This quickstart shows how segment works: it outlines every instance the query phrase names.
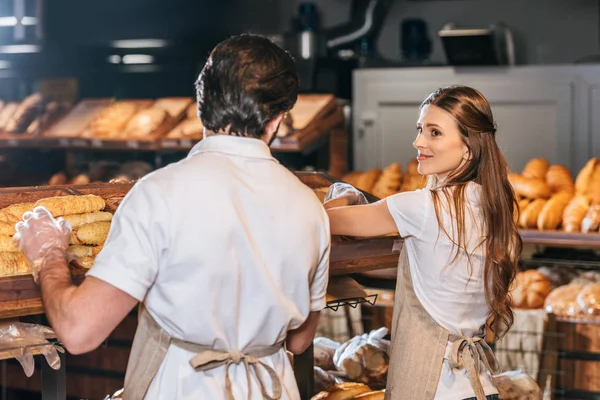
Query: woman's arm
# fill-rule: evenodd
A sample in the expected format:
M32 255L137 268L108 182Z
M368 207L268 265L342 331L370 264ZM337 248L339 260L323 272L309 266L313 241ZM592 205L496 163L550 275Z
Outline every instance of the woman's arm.
M336 235L370 237L387 235L398 231L395 222L390 213L385 199L368 205L346 206L339 207L343 202L342 197L325 203L330 222L331 234Z

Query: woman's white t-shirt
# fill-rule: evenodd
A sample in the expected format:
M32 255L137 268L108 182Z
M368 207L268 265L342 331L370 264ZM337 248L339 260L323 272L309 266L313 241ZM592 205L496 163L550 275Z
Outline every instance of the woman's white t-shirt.
M485 246L478 246L484 235L482 228L482 212L480 206L480 198L481 186L475 183L469 183L466 189L465 231L467 247L470 257L462 250L455 261L456 247L441 229L436 217L431 190L425 189L397 194L387 198L387 205L401 235L405 240L414 290L423 307L439 325L452 333L470 336L476 334L487 321L489 310L485 300L483 275L485 258ZM435 400L455 400L473 397L474 393L466 369L451 369L448 362L448 346L442 369ZM440 192L443 225L449 234L453 234L451 218L444 195ZM486 395L498 393L488 372L484 370L480 378Z

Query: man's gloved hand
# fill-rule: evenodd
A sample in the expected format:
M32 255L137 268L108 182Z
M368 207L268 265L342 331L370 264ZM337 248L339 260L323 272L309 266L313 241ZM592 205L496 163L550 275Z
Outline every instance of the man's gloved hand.
M71 232L71 228L67 221L62 218L55 219L44 207L36 207L32 212L28 212L23 215L23 220L17 223L16 228L17 232L14 237L19 243L20 249L27 258L31 264L34 279L37 283L40 270L46 262L53 257L64 257L70 241Z

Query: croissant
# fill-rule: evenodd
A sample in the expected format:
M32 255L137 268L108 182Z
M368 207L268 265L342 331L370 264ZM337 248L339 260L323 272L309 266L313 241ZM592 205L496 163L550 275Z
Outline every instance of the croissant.
M516 193L521 196L526 198L533 199L543 198L546 199L550 197L551 193L549 185L544 180L531 178L526 178L520 175L512 173L508 173L508 179Z
M575 181L575 189L577 195L588 195L588 190L590 186L590 182L596 166L599 159L595 158L590 159L579 173Z
M581 195L573 198L569 203L565 209L563 213L563 229L567 232L579 232L581 228L581 224L588 210L590 205L587 197Z
M537 223L538 216L547 201L548 200L542 199L535 199L528 205L521 214L519 218L519 225L523 228L535 228Z
M537 226L540 231L547 230L557 229L562 221L563 212L573 197L573 195L569 192L560 192L551 197L546 203L540 212L537 221Z
M522 176L526 178L541 179L545 179L549 166L547 160L540 158L534 158L527 163L522 172Z
M574 181L572 176L569 170L565 166L559 165L553 165L548 168L546 175L546 180L550 188L553 193L557 193L563 191L574 192Z
M593 173L590 180L589 195L591 199L591 203L595 205L600 203L600 161L596 165Z
M28 274L31 273L31 269L28 260L22 253L18 252L0 252L0 276L8 276Z
M374 185L380 176L382 172L380 169L371 169L360 176L357 183L355 187L363 191L367 192L371 192Z

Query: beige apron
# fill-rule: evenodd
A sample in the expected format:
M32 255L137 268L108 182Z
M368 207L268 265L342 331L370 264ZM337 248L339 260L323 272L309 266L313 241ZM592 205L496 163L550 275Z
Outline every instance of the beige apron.
M225 373L226 391L228 399L233 400L232 386L229 375L229 367L233 364L243 363L246 370L248 386L248 398L251 399L251 369L258 382L264 399L273 400L280 399L282 392L282 387L278 376L270 366L260 361L261 358L275 354L283 348L283 342L278 343L272 346L250 349L243 354L238 350L227 352L213 350L212 348L174 338L161 328L151 316L142 304L139 311L139 320L130 355L126 372L123 398L127 400L143 400L167 353L169 346L173 345L197 354L190 361L191 366L197 371L206 371L225 365ZM266 388L259 367L269 375L271 383L271 395Z
M404 244L400 255L392 325L391 360L387 377L386 400L427 400L434 399L437 390L446 348L449 341L453 342L449 362L452 368L466 368L477 399L482 400L486 399L479 377L482 362L492 374L498 373L499 369L491 349L484 340L485 326L476 337L472 338L454 335L439 325L425 310L415 294L411 277L407 251ZM492 359L493 369L487 359Z

